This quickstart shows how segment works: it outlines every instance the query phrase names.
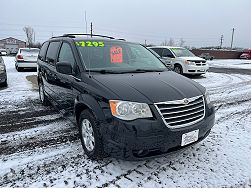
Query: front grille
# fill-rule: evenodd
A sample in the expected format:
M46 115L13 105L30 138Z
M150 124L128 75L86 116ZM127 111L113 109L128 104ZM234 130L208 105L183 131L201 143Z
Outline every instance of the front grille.
M205 105L203 96L198 96L192 98L180 100L163 102L157 103L155 105L163 120L168 127L172 128L176 128L190 125L195 123L203 119L205 115Z
M206 64L206 62L204 61L195 61L193 62L197 65L195 66L205 66Z

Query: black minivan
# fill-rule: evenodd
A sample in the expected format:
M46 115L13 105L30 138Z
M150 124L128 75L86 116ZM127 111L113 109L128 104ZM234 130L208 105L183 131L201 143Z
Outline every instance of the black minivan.
M87 156L92 159L100 159L106 156L110 156L130 160L144 159L149 157L158 156L184 148L200 141L209 134L215 120L215 110L204 87L190 79L168 70L158 58L142 45L99 35L79 34L68 34L52 38L43 44L38 59L38 79L40 100L45 105L52 103L68 118L78 126L82 145Z

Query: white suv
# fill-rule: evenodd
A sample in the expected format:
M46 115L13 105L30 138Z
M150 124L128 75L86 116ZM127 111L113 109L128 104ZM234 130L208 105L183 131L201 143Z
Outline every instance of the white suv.
M170 60L171 62L174 66L174 71L180 74L188 74L199 75L204 74L208 71L209 67L206 62L206 60L196 56L193 53L186 49L181 47L160 46L159 46L156 46L152 47L148 47L153 50L157 53L164 59Z

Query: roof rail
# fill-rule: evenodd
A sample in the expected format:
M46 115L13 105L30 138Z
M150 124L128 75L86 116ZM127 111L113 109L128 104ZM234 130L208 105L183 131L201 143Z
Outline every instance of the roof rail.
M75 36L84 36L99 37L112 39L116 39L113 37L103 35L91 34L82 33L84 34L80 33L76 34L72 33L68 34L65 34L61 37L71 37L75 38Z

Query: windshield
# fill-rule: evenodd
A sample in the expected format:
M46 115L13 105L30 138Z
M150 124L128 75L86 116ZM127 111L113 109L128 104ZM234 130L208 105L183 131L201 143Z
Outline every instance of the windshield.
M39 49L20 49L20 53L24 55L30 55L30 54L34 55L38 55L39 53Z
M194 57L195 55L191 52L188 50L184 48L170 48L170 50L174 53L176 57Z
M162 71L166 69L162 62L144 47L138 44L134 44L120 41L101 41L99 40L95 41L91 40L91 41L85 40L87 41L76 41L75 43L80 53L80 55L84 63L87 70L96 71L116 71L121 72L125 71L132 72L138 70L155 71Z

